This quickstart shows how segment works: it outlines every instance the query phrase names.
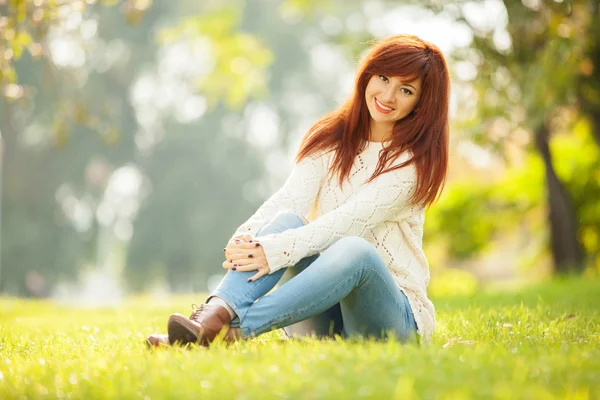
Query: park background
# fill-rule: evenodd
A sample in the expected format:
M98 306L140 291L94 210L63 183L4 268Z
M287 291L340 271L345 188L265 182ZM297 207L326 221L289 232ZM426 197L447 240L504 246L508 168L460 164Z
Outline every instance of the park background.
M557 273L597 275L600 270L600 21L598 1L379 1L288 0L168 1L133 0L119 1L0 0L0 132L2 139L1 172L0 292L9 295L53 298L90 305L117 304L129 293L204 292L214 286L222 274L222 249L233 232L281 185L289 173L302 136L319 117L338 106L352 89L354 68L372 40L399 33L411 33L433 42L446 53L452 78L450 172L443 196L427 213L424 242L432 274L430 289L434 294L467 293L486 286L514 287L551 278Z
M600 21L599 0L364 1L358 0L0 0L0 399L155 399L159 398L312 399L600 399ZM165 331L167 316L173 312L187 313L222 276L222 249L233 232L289 175L301 137L319 117L339 105L352 88L354 67L373 39L409 32L437 44L447 56L452 80L450 170L447 185L439 201L426 212L424 245L432 273L428 292L436 308L436 331L431 344L422 346L388 341L321 339L286 340L279 330L229 346L216 342L207 349L166 348L148 352L143 341L149 333Z

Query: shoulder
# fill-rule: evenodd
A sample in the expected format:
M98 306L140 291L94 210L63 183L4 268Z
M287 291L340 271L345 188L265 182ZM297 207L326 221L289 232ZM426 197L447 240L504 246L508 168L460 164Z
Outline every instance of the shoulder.
M325 168L329 166L331 162L333 152L325 150L318 150L304 157L299 163L308 163L322 167L320 168Z

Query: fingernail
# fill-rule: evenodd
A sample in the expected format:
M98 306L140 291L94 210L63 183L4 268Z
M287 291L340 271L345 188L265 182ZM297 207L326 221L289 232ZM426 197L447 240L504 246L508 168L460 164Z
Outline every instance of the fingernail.
M252 254L248 254L248 258L253 258L253 255Z
M235 267L233 267L232 270L235 271L238 269Z
M226 248L224 248L223 251L226 252Z
M237 267L239 265L237 264L233 264L234 267Z
M240 243L240 240L239 239L235 239L236 244L237 243Z
M253 243L253 240L250 240L249 243Z
M260 243L255 243L255 247L259 247L260 245Z
M230 263L232 263L232 260L229 260Z
M252 280L250 277L247 281L248 283L252 282Z

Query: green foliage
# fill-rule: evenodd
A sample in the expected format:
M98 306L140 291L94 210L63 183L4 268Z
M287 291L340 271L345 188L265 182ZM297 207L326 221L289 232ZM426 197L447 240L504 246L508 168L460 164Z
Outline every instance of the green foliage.
M498 32L494 30L483 31L474 28L473 47L466 49L461 49L454 54L454 58L476 64L478 72L473 82L477 95L477 112L472 115L472 120L465 121L465 127L473 139L503 148L506 142L521 134L517 128L523 128L533 131L560 106L577 104L576 93L579 79L584 76L590 62L588 41L589 36L599 21L594 3L586 0L555 2L541 2L537 5L529 5L520 1L508 0L504 2L508 16L506 28L511 45L507 48L497 46L493 38Z
M159 36L160 41L166 44L184 39L190 39L192 46L200 40L207 38L210 42L210 52L209 57L213 63L211 71L198 78L197 87L207 98L209 102L213 104L222 99L229 107L238 109L248 102L251 98L258 99L264 98L267 94L267 77L266 70L273 61L273 54L259 39L252 35L240 31L241 10L236 7L226 7L186 19L175 27L163 30Z
M338 12L339 4L335 4L335 1L329 0L321 0L317 1L313 0L283 0L280 5L280 12L284 15L294 18L311 17L315 17L323 13Z
M514 232L523 227L527 228L529 236L542 236L547 229L545 217L544 167L539 157L529 153L524 164L507 168L501 179L484 183L477 181L468 181L456 182L447 188L437 204L428 211L425 228L425 243L431 242L433 246L440 241L446 245L450 257L457 259L468 259L487 250L497 236ZM580 227L578 234L593 265L599 265L600 241L598 235L600 231L600 171L600 151L593 141L589 124L582 120L575 127L573 132L554 136L551 141L554 163L558 176L566 183L568 190L574 201L575 208Z
M0 1L0 88L6 98L15 100L22 97L25 93L19 83L15 65L26 52L34 59L38 60L47 57L49 54L46 41L46 37L51 28L58 26L69 15L76 13L84 14L92 6L96 3L107 6L113 6L119 3L123 3L126 16L131 19L134 15L142 14L152 2L148 0L85 0L66 0L61 1L53 0L46 1L26 0Z
M486 250L493 241L494 237L500 233L512 230L531 212L542 206L543 202L542 192L543 188L543 165L536 155L528 155L526 165L508 169L500 180L484 182L469 180L454 183L447 188L437 204L428 211L426 220L424 242L435 242L440 239L447 245L449 256L456 259L468 259Z
M431 346L402 345L395 341L384 342L305 339L285 342L278 331L228 347L219 343L208 349L146 351L143 338L151 332L164 330L166 317L173 311L188 312L180 307L195 298L178 298L161 301L145 298L131 299L124 308L84 311L39 301L25 301L6 298L0 300L0 395L3 399L72 397L89 399L206 398L274 399L284 397L310 399L346 399L359 397L369 399L591 399L600 397L600 296L600 280L569 279L510 293L478 293L472 296L434 298L437 311L437 333Z

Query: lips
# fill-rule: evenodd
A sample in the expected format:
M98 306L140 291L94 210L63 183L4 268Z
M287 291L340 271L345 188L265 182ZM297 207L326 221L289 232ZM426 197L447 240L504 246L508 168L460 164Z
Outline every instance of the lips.
M383 114L387 114L391 113L394 109L390 107L386 108L382 108L387 106L381 103L380 102L377 98L374 98L374 103L376 108L379 112Z

